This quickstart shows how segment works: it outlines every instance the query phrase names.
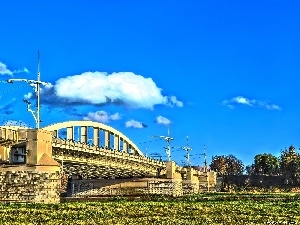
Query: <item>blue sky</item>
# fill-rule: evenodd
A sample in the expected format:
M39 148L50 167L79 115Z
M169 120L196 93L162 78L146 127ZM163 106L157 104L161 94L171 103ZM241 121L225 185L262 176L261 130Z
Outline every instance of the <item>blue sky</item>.
M232 0L192 1L71 1L19 1L14 0L1 3L0 25L0 80L15 78L36 79L37 69L37 49L41 51L41 80L52 84L43 87L42 96L41 126L45 126L58 122L86 119L103 122L119 130L134 141L144 153L160 153L164 155L165 142L161 140L153 141L150 135L167 135L167 122L171 121L171 136L174 137L173 146L185 146L187 134L192 148L192 165L203 165L203 157L195 155L202 153L205 143L209 162L212 155L224 155L233 154L246 165L252 164L255 154L270 153L278 156L282 149L292 144L298 149L300 145L299 97L300 49L300 1L268 0L236 1ZM31 127L35 126L34 120L22 99L27 98L34 103L30 96L33 90L29 85L21 82L10 84L3 82L0 86L0 123L5 124L23 123ZM172 153L172 158L179 163L183 160L183 150Z

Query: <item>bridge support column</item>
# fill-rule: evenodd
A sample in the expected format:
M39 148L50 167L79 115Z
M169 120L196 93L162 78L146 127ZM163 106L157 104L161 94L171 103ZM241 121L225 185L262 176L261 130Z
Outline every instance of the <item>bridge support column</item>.
M176 163L173 161L168 161L166 164L166 171L167 179L180 179L181 181L182 177L181 179L181 174L177 172L176 171Z
M74 140L74 127L67 127L67 140Z
M199 179L198 177L199 181L199 192L205 192L209 191L209 180L208 173L206 172L200 172Z
M28 152L26 156L26 164L31 165L37 165L42 156L45 154L51 158L52 156L52 137L51 132L42 130L38 130L32 129L34 130L28 130L27 133L27 137L28 141L26 143L26 149Z
M186 177L187 178L184 182L183 180L183 190L184 194L192 194L199 193L199 184L198 171L196 171L192 168L187 168L187 172Z
M166 164L166 173L167 179L171 179L173 184L172 193L173 196L181 196L183 194L182 183L182 178L180 173L176 172L176 165L174 161L168 161Z
M117 151L121 150L120 149L119 145L120 141L120 137L118 135L114 135L114 149Z
M134 149L132 145L131 148L131 153L134 155L138 154L137 153L136 149L135 148Z
M106 130L104 130L104 147L106 147L110 148L110 131Z
M8 148L5 146L1 146L0 144L0 162L3 161L8 161L9 159Z
M94 130L93 135L93 144L97 146L99 146L100 141L99 128L96 127L92 128L94 129L93 132Z
M54 130L53 132L53 136L56 138L58 138L58 130Z
M86 143L87 143L87 127L86 126L82 126L81 129L81 134L80 132L81 140L80 138L81 142Z
M128 144L124 139L123 142L123 152L128 153L129 153L128 148Z
M216 189L217 173L215 172L207 172L208 184L208 191L211 191Z

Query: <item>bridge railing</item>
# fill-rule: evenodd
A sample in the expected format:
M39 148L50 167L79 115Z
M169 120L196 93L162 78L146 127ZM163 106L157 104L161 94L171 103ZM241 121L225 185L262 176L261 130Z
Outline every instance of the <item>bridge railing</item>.
M166 163L157 160L146 157L135 155L129 154L131 153L121 152L104 148L99 146L89 145L85 143L77 142L72 141L74 140L68 140L56 138L53 138L53 147L71 150L79 152L90 153L95 154L112 157L115 158L124 159L135 162L134 161L138 162L142 161L142 162L150 164L154 164L164 166L165 164Z
M0 143L13 142L17 142L18 140L18 131L16 130L5 128L1 127L0 130Z

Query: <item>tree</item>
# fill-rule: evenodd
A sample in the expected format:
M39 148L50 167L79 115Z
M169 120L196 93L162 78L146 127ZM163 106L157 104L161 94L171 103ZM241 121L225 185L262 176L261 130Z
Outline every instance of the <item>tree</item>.
M226 156L222 155L223 156L217 156L213 157L210 167L211 169L217 172L218 176L229 175L237 175L242 174L244 170L244 166L241 160L237 159L235 156L231 155Z
M300 154L298 153L296 153L295 148L291 145L289 148L282 151L281 150L280 163L280 169L283 175L284 175L287 182L287 183L291 183L295 185L300 184Z
M254 171L256 174L265 175L274 175L279 173L279 165L280 167L279 159L271 154L266 154L259 154L255 156L254 161Z
M223 156L214 156L212 159L212 163L211 161L210 167L213 171L217 172L218 177L219 176L222 176L226 174L226 168L227 170L226 162L226 158L223 154Z
M247 165L245 169L247 175L252 175L253 174L255 170L253 169L255 169L254 164L250 164L252 165Z

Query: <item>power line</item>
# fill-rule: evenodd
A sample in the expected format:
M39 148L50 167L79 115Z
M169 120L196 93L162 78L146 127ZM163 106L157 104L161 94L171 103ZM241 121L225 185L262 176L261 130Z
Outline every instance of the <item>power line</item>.
M27 83L26 85L22 85L22 86L9 89L5 90L1 90L0 93L3 93L15 90L28 86Z
M33 116L36 123L36 128L39 129L41 120L40 119L40 85L47 85L51 83L48 83L40 81L40 53L38 50L38 65L37 80L19 79L10 79L6 80L7 83L11 83L12 84L15 82L25 82L35 89L34 90L36 93L37 100L37 104L36 111L34 111L30 108L31 104L28 100L24 100L24 101L27 105L27 111L29 111Z
M139 144L147 144L147 143L160 141L162 139L153 139L155 140L151 140L138 143Z
M170 125L168 125L168 135L166 136L159 136L153 135L150 137L164 139L167 143L167 147L164 147L166 153L168 157L168 161L171 161L171 150L170 141L175 139L171 137L170 134Z
M192 148L190 148L188 140L188 135L186 138L187 145L183 147L171 147L173 148L184 149L182 150L186 151L186 155L184 155L184 158L186 158L186 161L189 168L191 165L190 158L191 154L190 156L190 150L191 152Z
M1 119L3 120L0 120L0 126L16 126L25 127L32 128L35 127L31 124L28 124L20 120L14 120L5 116L1 115ZM9 124L9 122L12 122L12 124Z

